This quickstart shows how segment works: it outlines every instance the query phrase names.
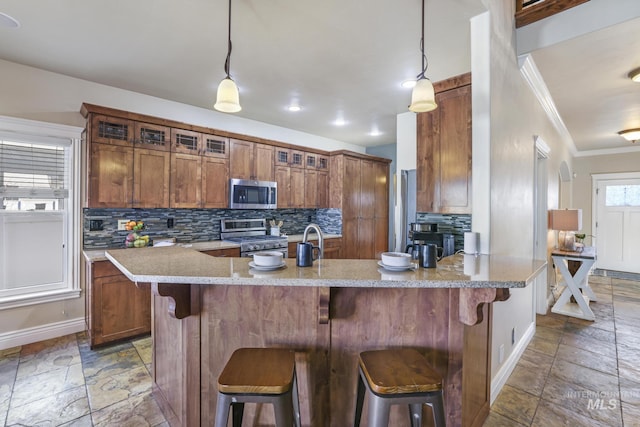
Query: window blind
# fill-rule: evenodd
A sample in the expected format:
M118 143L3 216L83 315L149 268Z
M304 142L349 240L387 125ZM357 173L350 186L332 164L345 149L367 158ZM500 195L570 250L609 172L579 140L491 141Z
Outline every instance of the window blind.
M52 198L56 199L67 198L69 194L68 170L69 154L66 146L51 144L41 144L0 140L0 196L7 197L36 198Z

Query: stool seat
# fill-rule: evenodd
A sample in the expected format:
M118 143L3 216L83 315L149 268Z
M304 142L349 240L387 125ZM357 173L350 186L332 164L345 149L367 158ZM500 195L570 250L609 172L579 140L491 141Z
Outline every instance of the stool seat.
M234 351L218 378L218 389L215 422L215 427L227 427L230 408L233 408L233 426L238 427L242 425L243 412L245 403L268 403L273 405L277 427L301 426L295 365L295 354L293 350L277 348L241 348Z
M361 352L359 357L357 394L354 427L358 427L360 423L366 389L370 391L370 399L368 415L370 427L388 427L391 405L407 404L412 427L421 427L422 405L426 404L432 407L434 423L436 427L444 427L446 423L443 396L443 379L429 364L425 357L416 350L407 348Z
M289 349L269 348L242 348L235 351L224 368L218 379L218 390L222 393L261 394L282 394L292 389L295 365L295 353Z
M423 356L417 351L413 349L398 349L396 350L383 350L362 352L359 356L359 363L372 391L381 395L430 392L442 389L442 377L434 371Z

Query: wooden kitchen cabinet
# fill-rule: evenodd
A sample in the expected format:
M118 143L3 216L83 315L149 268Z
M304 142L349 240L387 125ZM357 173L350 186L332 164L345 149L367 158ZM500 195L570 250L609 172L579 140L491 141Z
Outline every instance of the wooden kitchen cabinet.
M318 208L318 195L317 191L318 187L318 173L315 169L311 170L306 168L304 175L304 208Z
M436 84L436 100L438 107L435 111L417 114L417 211L422 212L429 212L451 214L471 214L472 191L471 184L472 157L471 124L471 83L470 74L465 74ZM437 91L440 83L447 90Z
M275 151L274 147L270 145L234 139L230 139L230 165L229 170L230 174L230 178L246 179L266 181L274 181L274 169Z
M98 261L86 264L87 272L87 307L86 318L89 341L91 347L150 333L151 329L151 296L149 284L136 284L123 275L110 261Z
M353 154L339 154L331 156L330 197L330 207L342 209L342 241L342 257L349 259L371 259L378 258L381 253L388 250L388 188L389 160L365 155L359 155Z
M93 143L90 148L90 158L88 172L89 189L87 199L88 206L98 208L115 208L130 207L133 199L133 148L114 145Z
M169 151L171 143L171 129L166 126L159 125L141 122L134 122L135 133L133 141L136 147L159 150L162 151Z
M342 258L342 238L325 238L323 244L324 242L324 259L338 259ZM297 244L299 242L289 242L288 247L288 258L296 258ZM318 245L318 241L315 234L311 234L310 237L309 242L316 246Z
M202 148L202 135L201 133L183 129L171 128L171 151L177 153L199 155Z
M134 122L128 119L117 117L113 117L100 114L93 114L89 123L91 127L89 134L91 135L91 142L129 147L133 146L133 142L135 131L134 126Z
M204 251L201 252L205 254L216 257L240 257L240 248L226 248L222 249L219 249Z
M229 180L229 165L227 160L224 158L202 156L202 170L201 175L202 179L201 204L201 208L227 208L229 202L228 198Z
M188 154L184 154L180 152L171 153L170 193L170 208L197 208L201 207L201 193L203 185L202 180L202 157L198 155Z
M135 148L133 154L133 208L161 208L169 206L170 163L170 153L163 151Z

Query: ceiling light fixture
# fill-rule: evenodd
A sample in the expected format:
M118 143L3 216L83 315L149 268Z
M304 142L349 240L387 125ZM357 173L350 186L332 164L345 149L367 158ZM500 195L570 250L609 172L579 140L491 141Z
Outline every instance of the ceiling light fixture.
M401 84L401 87L409 89L415 87L416 83L416 80L414 79L406 79L408 80L404 80Z
M637 128L633 129L629 129L618 132L618 134L627 140L633 143L634 143L639 140L640 140L640 128Z
M629 72L628 76L631 80L635 82L640 83L640 67Z
M233 113L241 111L241 107L239 103L239 92L237 86L230 76L230 60L232 48L231 35L231 0L229 0L228 19L228 49L224 69L226 74L226 78L222 80L218 87L216 103L215 103L214 108L219 111L229 113Z
M431 111L437 108L433 86L430 80L425 75L428 66L428 62L424 50L424 32L425 10L425 0L422 0L422 32L420 46L422 57L422 69L421 73L417 75L417 80L412 92L411 104L408 109L413 112L424 112Z

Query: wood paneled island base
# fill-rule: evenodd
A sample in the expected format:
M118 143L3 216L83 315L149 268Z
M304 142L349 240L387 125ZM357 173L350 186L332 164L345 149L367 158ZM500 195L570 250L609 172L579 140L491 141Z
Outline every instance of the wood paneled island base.
M492 302L508 299L508 287L525 287L545 262L524 262L526 274L519 280L473 282L467 275L470 287L457 286L450 276L457 274L456 257L443 264L442 270L406 272L406 281L394 282L381 279L374 260L322 260L310 268L295 268L295 260L289 260L284 271L248 275L247 259L197 258L197 262L229 263L228 279L205 284L195 279L196 284L152 283L152 317L154 394L171 426L212 426L215 415L217 378L234 350L241 347L281 347L295 349L303 426L345 426L353 424L356 395L358 354L362 351L397 347L412 347L424 354L444 380L447 426L481 426L489 412L491 319ZM153 277L134 271L144 260L109 252L106 256L133 280L153 281ZM271 405L245 405L244 425L275 425ZM354 272L367 270L362 281L369 286L358 286L358 279L346 279L343 287L333 276L336 271L347 266ZM390 426L410 426L408 411L404 405L392 409ZM519 270L513 264L500 265L507 275ZM424 406L424 426L431 422L430 408ZM209 277L223 277L223 273L208 271ZM185 280L184 273L177 272L174 280ZM185 260L176 260L176 265L181 265Z

